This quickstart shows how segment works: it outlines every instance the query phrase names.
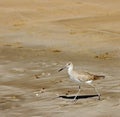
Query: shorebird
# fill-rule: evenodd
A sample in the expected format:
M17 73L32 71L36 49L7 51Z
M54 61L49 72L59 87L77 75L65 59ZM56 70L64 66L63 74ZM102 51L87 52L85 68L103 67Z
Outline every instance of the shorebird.
M79 73L73 70L73 66L72 62L67 63L63 68L62 68L58 70L59 72L65 69L66 67L67 69L67 71L70 79L75 82L78 83L79 87L79 89L77 93L74 98L74 101L76 101L78 95L81 89L81 83L83 83L87 84L93 88L94 88L94 89L98 96L99 101L100 99L100 94L95 86L92 84L94 80L99 80L97 79L105 78L105 76L101 75L95 75L88 72L79 72Z

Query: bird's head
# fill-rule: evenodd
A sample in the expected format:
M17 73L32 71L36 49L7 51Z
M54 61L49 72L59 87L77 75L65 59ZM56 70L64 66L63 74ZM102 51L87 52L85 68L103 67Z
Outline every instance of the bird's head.
M70 67L74 67L73 66L72 62L68 62L65 66L58 70L58 72L59 72L65 69L65 68L69 69Z

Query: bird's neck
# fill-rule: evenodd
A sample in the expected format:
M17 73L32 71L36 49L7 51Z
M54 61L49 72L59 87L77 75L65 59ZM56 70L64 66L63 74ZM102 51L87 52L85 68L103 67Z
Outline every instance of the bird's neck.
M68 73L70 76L73 70L73 66L70 66L68 69Z

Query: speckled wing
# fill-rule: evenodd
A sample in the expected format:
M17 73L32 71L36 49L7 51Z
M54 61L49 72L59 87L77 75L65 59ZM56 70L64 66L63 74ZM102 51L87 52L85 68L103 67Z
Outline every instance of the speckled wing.
M105 78L105 76L101 75L95 75L88 72L80 72L79 75L78 79L85 82L86 81L93 80L97 80L103 78Z

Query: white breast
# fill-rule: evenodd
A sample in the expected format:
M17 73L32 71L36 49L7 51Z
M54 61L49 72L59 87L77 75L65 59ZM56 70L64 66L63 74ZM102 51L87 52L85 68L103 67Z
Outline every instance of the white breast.
M78 80L79 74L72 70L74 69L70 67L68 70L68 74L71 80L77 83L81 83L80 82L79 78Z

